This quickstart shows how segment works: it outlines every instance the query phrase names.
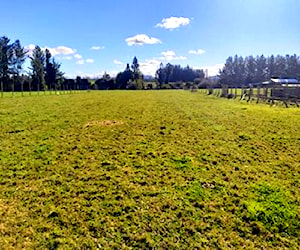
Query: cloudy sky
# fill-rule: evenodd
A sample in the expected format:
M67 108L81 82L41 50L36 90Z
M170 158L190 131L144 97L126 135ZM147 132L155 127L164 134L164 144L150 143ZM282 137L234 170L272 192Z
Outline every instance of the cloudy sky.
M7 36L13 41L20 38L21 44L31 50L36 44L43 48L49 48L52 54L62 65L62 69L68 76L73 77L77 75L94 77L101 76L105 70L112 75L125 69L126 63L131 63L134 56L138 58L143 74L153 74L161 62L165 64L169 62L173 64L189 65L195 68L208 69L209 75L215 75L228 57L237 54L242 56L263 54L267 56L273 54L300 54L300 0L294 0L142 0L56 0L48 1L26 0L15 0L14 2L6 1L1 2L0 29L0 36Z

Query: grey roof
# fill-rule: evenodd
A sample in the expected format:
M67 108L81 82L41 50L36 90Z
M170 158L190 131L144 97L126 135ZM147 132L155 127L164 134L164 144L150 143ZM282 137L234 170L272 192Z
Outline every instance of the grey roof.
M275 78L271 78L270 83L274 83L287 84L296 84L300 82L296 79L285 79L277 78L279 79Z

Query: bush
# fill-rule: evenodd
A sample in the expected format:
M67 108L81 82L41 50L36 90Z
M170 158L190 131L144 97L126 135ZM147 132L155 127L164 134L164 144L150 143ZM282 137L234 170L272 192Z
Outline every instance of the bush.
M127 89L132 90L139 90L143 89L143 81L140 79L136 81L129 81L128 84Z
M168 84L162 84L161 90L162 89L172 89L172 87Z

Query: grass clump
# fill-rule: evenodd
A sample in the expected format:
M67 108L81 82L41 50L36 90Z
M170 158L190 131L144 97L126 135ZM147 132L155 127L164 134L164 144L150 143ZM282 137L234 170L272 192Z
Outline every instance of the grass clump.
M246 205L247 212L246 219L253 221L262 223L260 227L264 226L268 230L275 233L284 233L295 236L299 236L300 228L300 218L297 209L297 203L290 198L280 187L273 186L266 183L254 185L253 190L255 197L253 200L247 202ZM255 226L260 225L258 224L254 224ZM257 228L253 229L256 230Z

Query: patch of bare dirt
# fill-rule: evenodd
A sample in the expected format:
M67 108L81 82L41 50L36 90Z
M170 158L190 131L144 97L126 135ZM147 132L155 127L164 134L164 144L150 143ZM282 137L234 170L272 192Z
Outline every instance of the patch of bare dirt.
M105 120L103 121L91 121L85 124L84 127L84 128L95 127L107 127L121 125L124 123L122 121L110 120Z

